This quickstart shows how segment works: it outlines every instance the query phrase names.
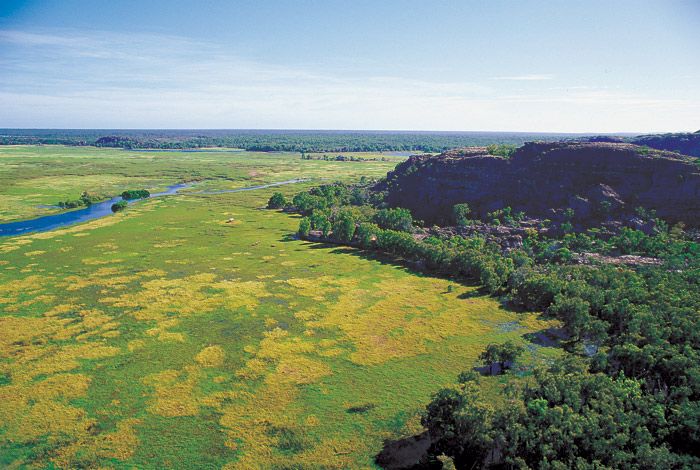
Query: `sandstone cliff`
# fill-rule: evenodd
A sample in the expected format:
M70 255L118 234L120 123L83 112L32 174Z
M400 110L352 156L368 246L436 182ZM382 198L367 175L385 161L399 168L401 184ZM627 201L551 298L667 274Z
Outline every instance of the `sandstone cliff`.
M691 156L700 157L700 131L693 133L675 133L665 134L645 135L634 137L630 142L638 145L642 145L661 150L666 150L680 153Z
M680 221L693 226L700 226L700 167L696 159L669 152L653 150L626 143L559 142L555 143L526 143L509 159L488 155L486 149L478 147L454 150L437 156L414 156L399 165L378 187L386 192L389 205L409 208L416 217L430 223L448 221L453 204L467 202L477 215L483 217L487 212L509 206L515 211L525 211L528 216L556 220L562 218L564 209L573 208L579 223L594 223L599 220L629 216L640 206L656 210L659 216L672 223Z

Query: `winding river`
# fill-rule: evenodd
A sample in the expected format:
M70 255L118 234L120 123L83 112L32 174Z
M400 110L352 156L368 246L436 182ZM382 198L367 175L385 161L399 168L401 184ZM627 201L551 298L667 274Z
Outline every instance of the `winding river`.
M72 211L49 215L29 220L4 223L0 223L0 237L21 235L29 233L44 232L112 215L111 207L115 203L123 199L119 196L108 200L93 204L85 208ZM202 191L191 194L220 194L254 190L308 181L304 179L294 179L290 180L236 189ZM168 187L165 191L152 194L150 198L176 194L183 189L193 186L196 183L180 183ZM128 201L129 205L140 200Z

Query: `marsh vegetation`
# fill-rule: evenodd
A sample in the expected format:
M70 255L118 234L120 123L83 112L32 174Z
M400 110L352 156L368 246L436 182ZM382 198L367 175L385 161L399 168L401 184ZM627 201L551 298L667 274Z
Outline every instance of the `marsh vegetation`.
M385 440L419 432L421 413L433 393L475 361L487 344L508 341L524 344L523 334L549 328L552 322L511 312L473 286L455 284L439 277L417 275L385 257L366 256L357 250L294 239L299 217L275 210L262 210L275 191L291 202L295 194L327 180L352 182L380 178L404 157L353 163L300 160L298 153L142 153L111 149L18 146L0 148L1 218L8 221L61 211L37 206L88 191L117 195L126 188L146 188L153 194L180 181L198 180L197 185L165 198L149 198L130 206L127 211L56 230L0 240L0 466L74 467L265 467L338 468L371 467ZM520 361L534 365L558 354L557 349L530 344ZM299 178L312 181L252 191L204 194ZM486 378L485 394L496 396L500 377Z

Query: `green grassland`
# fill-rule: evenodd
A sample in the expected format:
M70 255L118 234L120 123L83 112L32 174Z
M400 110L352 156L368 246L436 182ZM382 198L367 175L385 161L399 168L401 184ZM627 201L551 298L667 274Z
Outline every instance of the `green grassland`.
M351 181L364 177L381 177L400 160L364 162L303 161L294 153L145 153L109 149L17 146L0 148L0 217L3 221L33 217L49 211L35 206L77 197L84 190L116 194L127 188L160 189L183 180L204 179L185 193L138 202L122 213L59 230L0 240L0 468L371 468L383 441L420 431L418 415L432 393L472 366L486 343L513 339L548 326L533 315L511 313L473 287L413 273L398 264L351 249L299 241L290 236L298 225L298 217L262 208L274 190L291 195L324 179ZM313 181L254 191L208 195L197 191L241 187L305 177ZM529 345L526 361L545 360L554 351ZM485 386L498 387L500 378L489 378Z

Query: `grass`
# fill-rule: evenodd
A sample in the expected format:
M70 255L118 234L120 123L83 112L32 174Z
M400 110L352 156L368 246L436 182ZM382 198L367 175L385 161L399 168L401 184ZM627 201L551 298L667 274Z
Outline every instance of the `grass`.
M4 219L29 218L47 211L34 206L74 197L84 190L117 194L125 188L159 189L183 179L208 178L186 194L138 202L122 213L61 230L0 240L0 467L72 468L79 467L128 468L370 468L383 442L418 430L418 414L434 391L471 367L486 343L512 339L523 342L522 335L547 326L533 315L509 313L492 298L472 294L476 288L410 272L403 267L349 250L290 239L298 223L297 217L262 209L274 190L290 195L323 179L347 181L384 175L396 162L340 162L302 161L296 154L139 152L65 147L0 147L0 209ZM196 190L242 187L300 177L311 178L312 182L248 192L210 195L197 194ZM527 361L545 360L553 351L532 347ZM496 391L498 378L484 381Z

